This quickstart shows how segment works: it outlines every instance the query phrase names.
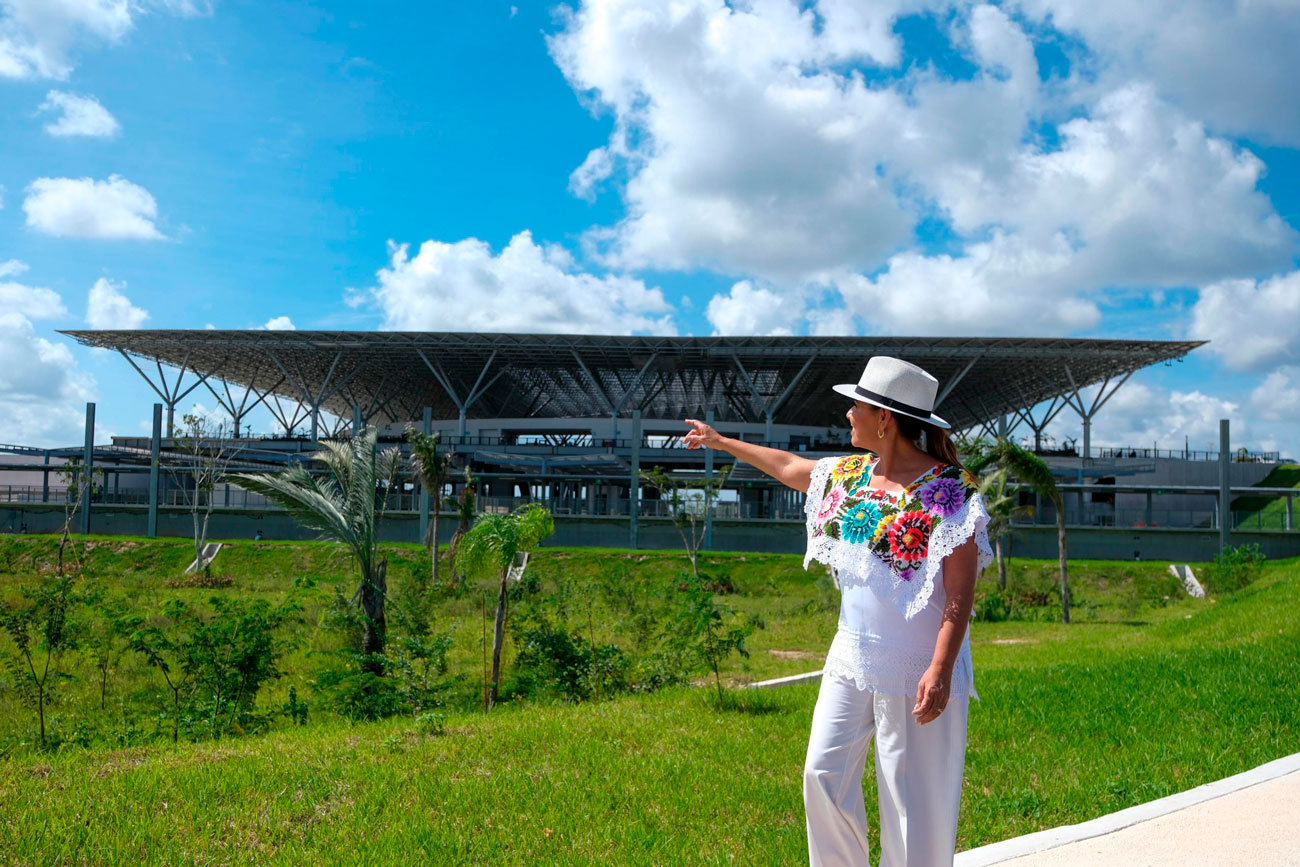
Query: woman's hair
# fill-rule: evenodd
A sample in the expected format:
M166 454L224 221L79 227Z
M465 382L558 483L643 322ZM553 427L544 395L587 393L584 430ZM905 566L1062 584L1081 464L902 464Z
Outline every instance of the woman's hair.
M921 435L925 433L925 451L935 459L964 469L959 459L956 448L946 429L910 416L894 412L893 416L898 425L901 435L913 442L919 442Z

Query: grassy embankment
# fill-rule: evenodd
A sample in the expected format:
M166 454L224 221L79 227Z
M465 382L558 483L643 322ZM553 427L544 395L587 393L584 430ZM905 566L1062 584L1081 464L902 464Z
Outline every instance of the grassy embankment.
M419 735L408 718L357 726L320 714L308 727L218 743L15 754L0 766L0 861L109 863L142 860L242 863L430 861L452 863L799 863L806 859L799 774L816 687L747 694L735 710L713 711L700 690L680 689L580 705L514 703L491 713L451 712L443 736ZM981 702L973 707L959 848L1087 818L1204 783L1300 749L1300 665L1293 651L1300 634L1300 560L1270 563L1256 584L1215 601L1184 599L1154 563L1072 563L1078 617L1070 627L1048 622L975 623L972 634ZM789 556L739 555L710 557L713 571L727 570L737 590L730 604L765 614L769 628L753 635L751 661L730 666L734 681L814 669L834 627L834 594ZM559 579L593 600L597 631L618 642L618 619L590 586L625 556L630 591L661 583L680 566L669 554L543 550L536 561L547 588ZM345 562L328 564L324 546L266 544L229 548L219 571L235 577L229 592L282 594L289 573L310 573L351 586ZM124 550L120 539L90 551L92 580L114 581L143 600L174 592L201 599L215 591L158 586L186 555L158 542ZM463 646L451 663L477 671L480 599L476 590L447 600L439 621ZM1032 603L1048 591L1054 563L1016 563L1011 588ZM21 547L40 541L4 539L0 594L22 581ZM322 647L333 638L309 619L303 636ZM16 705L3 705L1 724L19 727ZM295 676L307 657L282 666ZM411 568L423 568L417 551L410 550ZM867 774L868 804L874 799L874 780Z
M1285 525L1286 498L1282 496L1261 496L1241 495L1233 501L1232 508L1237 518L1239 527L1244 530L1257 528L1268 529L1283 529ZM1253 486L1264 488L1300 488L1300 464L1283 464L1276 467L1263 479ZM1293 512L1293 521L1300 521L1300 497L1292 500Z

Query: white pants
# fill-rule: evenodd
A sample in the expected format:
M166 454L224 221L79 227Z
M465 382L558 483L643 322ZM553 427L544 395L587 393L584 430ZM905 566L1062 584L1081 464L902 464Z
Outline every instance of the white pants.
M867 821L862 783L867 751L874 734L879 802L880 867L950 867L953 861L966 746L968 698L952 699L937 719L920 726L911 712L916 696L882 694L870 689L861 692L852 682L836 676L823 677L813 717L804 774L804 792L810 860L812 867L869 866Z

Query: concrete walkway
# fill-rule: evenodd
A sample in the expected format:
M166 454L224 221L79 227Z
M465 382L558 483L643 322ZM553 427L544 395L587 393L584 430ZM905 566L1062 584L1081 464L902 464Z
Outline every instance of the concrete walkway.
M956 867L979 867L996 864L1002 867L1080 867L1096 865L1134 865L1138 867L1181 867L1247 865L1254 867L1300 867L1300 753L1266 764L1245 773L1080 824L1047 830L959 853L955 860Z

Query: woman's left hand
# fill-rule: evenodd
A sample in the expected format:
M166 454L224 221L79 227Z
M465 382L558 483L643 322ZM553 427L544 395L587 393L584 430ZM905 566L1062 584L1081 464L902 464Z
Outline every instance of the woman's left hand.
M912 711L919 724L925 724L938 718L948 703L951 683L951 672L933 665L926 670L918 684L916 703Z

